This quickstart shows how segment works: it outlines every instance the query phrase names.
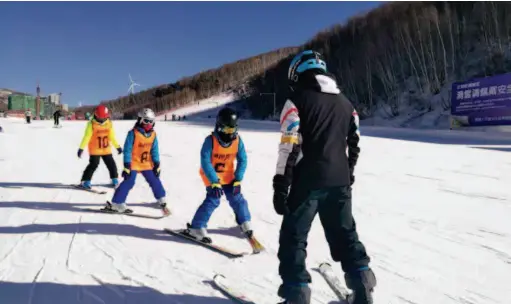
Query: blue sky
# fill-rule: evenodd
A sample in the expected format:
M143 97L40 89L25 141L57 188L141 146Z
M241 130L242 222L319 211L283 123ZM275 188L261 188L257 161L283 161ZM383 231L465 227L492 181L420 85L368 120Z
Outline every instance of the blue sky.
M40 80L42 95L61 91L63 102L75 106L80 100L85 104L96 104L101 101L126 95L129 84L128 72L142 89L165 83L234 61L281 47L299 45L311 38L318 32L334 24L343 22L351 16L378 6L381 2L142 2L0 2L0 88L8 88L35 94L36 83Z

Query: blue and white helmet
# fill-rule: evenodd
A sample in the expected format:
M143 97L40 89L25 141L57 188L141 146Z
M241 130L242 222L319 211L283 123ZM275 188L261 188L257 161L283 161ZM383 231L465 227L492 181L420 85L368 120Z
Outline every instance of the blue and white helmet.
M322 57L320 53L310 50L305 50L296 55L291 62L288 72L288 79L292 82L297 82L300 74L308 70L315 69L321 70L321 71L326 73L327 69L326 64Z

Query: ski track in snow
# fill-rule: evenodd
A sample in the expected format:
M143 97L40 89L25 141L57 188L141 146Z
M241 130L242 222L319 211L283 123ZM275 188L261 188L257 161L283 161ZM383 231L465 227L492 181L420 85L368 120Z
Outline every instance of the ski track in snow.
M34 121L31 126L14 119L0 119L5 131L0 138L0 303L17 304L34 304L201 303L224 304L232 302L210 284L216 272L225 274L259 304L276 303L279 299L276 294L279 284L277 250L281 218L273 210L271 180L274 173L279 135L268 123L242 121L240 133L247 148L249 163L242 190L249 203L256 234L268 251L234 260L165 233L162 228L184 228L206 195L199 174L199 154L204 137L211 132L213 121L161 122L156 126L162 157L162 178L173 214L168 218L156 220L83 212L79 208L99 208L112 197L114 191L108 187L106 196L69 188L69 184L78 183L88 160L87 153L80 160L76 156L76 150L83 134L84 121L64 121L61 129L53 129L50 121ZM370 254L378 282L375 292L375 303L384 304L511 304L511 195L508 189L511 181L511 153L485 148L478 137L474 146L467 132L427 131L362 127L361 153L355 173L353 210L360 236ZM309 235L307 263L312 277L312 303L335 303L335 295L314 268L324 261L330 262L342 280L341 265L332 261L320 222L316 219ZM209 226L211 235L216 242L237 251L248 251L249 246L235 226L234 215L224 199L211 218ZM154 201L149 186L139 177L127 202L137 211L153 214L160 212L144 203ZM118 141L123 144L126 133L133 125L133 121L114 121ZM487 132L488 146L511 146L511 140ZM109 183L108 172L102 163L94 175L93 184ZM120 171L123 155L113 154Z

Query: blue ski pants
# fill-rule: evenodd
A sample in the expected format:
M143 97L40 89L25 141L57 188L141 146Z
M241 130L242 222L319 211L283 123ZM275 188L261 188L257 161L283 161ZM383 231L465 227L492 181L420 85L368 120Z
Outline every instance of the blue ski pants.
M241 193L234 195L233 192L233 185L223 185L222 187L225 195L231 207L234 212L237 224L240 225L245 222L251 220L251 216L248 208L248 204L246 200ZM197 210L192 220L191 227L196 229L201 228L206 228L210 218L215 209L220 205L221 198L217 198L210 195L210 187L207 187L207 193L206 198Z
M112 203L120 204L125 202L129 192L133 187L135 183L137 174L138 173L142 174L152 190L153 194L156 199L159 199L166 196L166 193L164 189L160 179L156 176L152 170L147 170L138 172L136 171L131 171L131 174L126 178L125 178L116 190L112 199Z

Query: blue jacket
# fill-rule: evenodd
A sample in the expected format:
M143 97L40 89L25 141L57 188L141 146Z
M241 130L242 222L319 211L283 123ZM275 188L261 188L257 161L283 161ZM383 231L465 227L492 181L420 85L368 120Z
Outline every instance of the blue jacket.
M212 164L211 159L212 151L213 147L212 136L214 136L219 139L215 131L213 134L206 137L201 149L201 167L209 181L212 183L218 183L219 181L217 174ZM238 135L239 142L237 156L237 164L235 172L235 179L238 181L242 181L246 170L247 164L247 155L245 149L244 144L240 136Z
M151 136L152 131L146 133L143 129L139 127L135 127L134 129L130 130L127 135L126 139L124 143L124 164L131 164L132 158L132 149L134 142L135 137L134 132L135 128L143 135L147 137ZM151 149L151 156L154 163L160 163L159 147L158 142L158 138L156 135Z

